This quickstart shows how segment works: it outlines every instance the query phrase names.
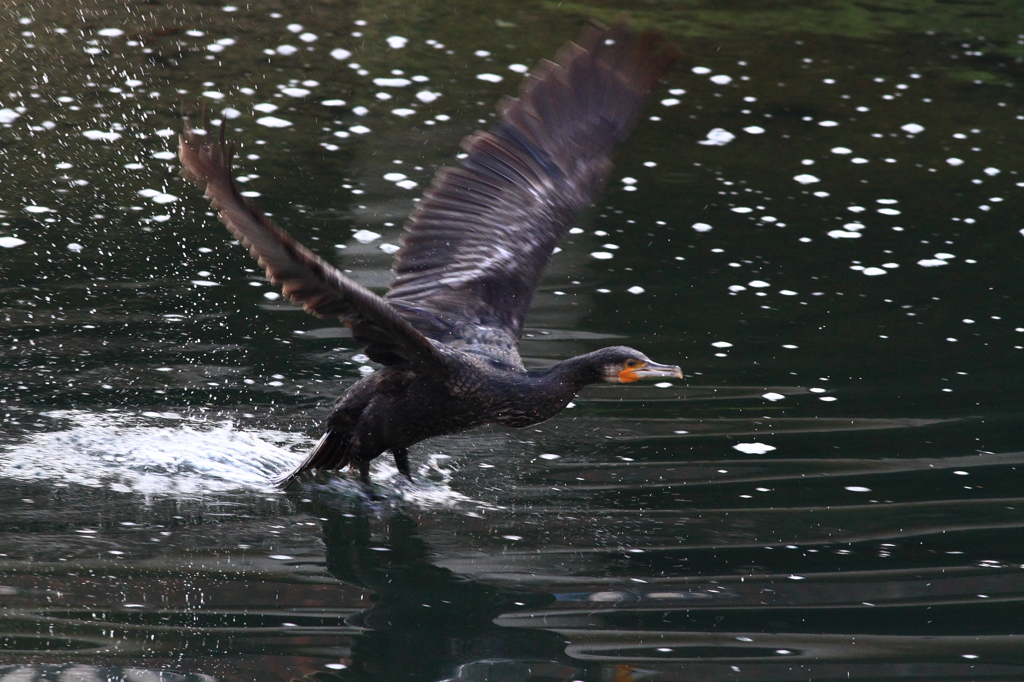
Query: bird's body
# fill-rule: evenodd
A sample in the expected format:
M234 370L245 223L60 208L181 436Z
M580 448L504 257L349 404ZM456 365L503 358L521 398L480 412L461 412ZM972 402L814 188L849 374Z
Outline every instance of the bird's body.
M428 438L459 432L487 424L515 427L526 427L549 419L562 410L584 386L604 380L606 376L594 370L603 366L599 357L609 355L608 365L618 371L620 363L611 360L612 350L616 358L644 357L637 351L620 346L567 360L543 371L527 372L491 361L483 356L466 353L452 353L448 371L440 375L421 374L401 366L390 366L364 377L346 391L336 402L327 423L327 432L308 458L316 461L314 468L332 469L351 462L363 471L374 457L386 451L394 453L399 470L408 475L407 452L409 446Z
M257 257L272 281L282 285L284 294L316 315L341 317L367 349L367 356L385 366L355 383L335 402L322 440L284 482L307 469L334 469L353 465L367 483L370 460L390 450L401 472L409 476L408 447L425 439L490 424L523 428L555 416L586 385L602 381L627 382L650 376L681 376L678 367L655 364L640 352L623 346L606 348L560 362L544 371L526 371L518 352L519 337L537 285L557 243L605 183L611 168L610 153L631 129L651 88L674 55L652 35L638 35L622 25L611 28L591 26L577 44L567 43L554 63L543 61L525 81L518 99L505 99L499 107L500 121L489 132L473 134L462 143L467 155L461 168L443 168L411 217L394 268L397 277L383 299L355 283L296 242L239 193L231 178L229 146L202 131L187 130L179 142L184 176L202 187L228 229Z

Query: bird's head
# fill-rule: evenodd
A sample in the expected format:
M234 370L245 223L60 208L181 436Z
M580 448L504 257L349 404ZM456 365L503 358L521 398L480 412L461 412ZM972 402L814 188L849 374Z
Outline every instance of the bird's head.
M634 349L623 346L605 348L595 353L595 359L601 370L601 381L612 383L629 383L646 378L682 378L683 374L678 366L665 365L654 362L644 354Z

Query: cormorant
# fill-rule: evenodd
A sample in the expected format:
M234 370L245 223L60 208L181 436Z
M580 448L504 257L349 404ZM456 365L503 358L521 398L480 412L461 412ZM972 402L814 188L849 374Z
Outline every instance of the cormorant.
M622 23L609 28L593 23L558 52L554 62L543 60L525 79L516 98L505 97L498 105L499 121L487 132L477 132L464 140L462 167L438 169L434 182L408 220L393 266L395 279L384 298L359 285L301 245L238 192L231 175L232 146L225 143L223 124L218 137L187 125L178 142L183 176L203 189L224 224L259 261L271 282L281 285L285 296L316 316L341 318L372 360L385 366L350 386L332 407L325 434L303 462L279 481L285 485L302 471L355 467L363 483L368 485L370 461L390 450L400 472L409 478L408 447L422 440L491 423L522 428L552 418L588 383L622 383L650 377L683 377L679 367L655 363L638 350L622 346L609 347L563 361L545 370L527 372L517 351L524 320L544 270L558 242L604 186L612 169L610 154L632 129L653 85L676 56L675 50L653 33L638 33Z

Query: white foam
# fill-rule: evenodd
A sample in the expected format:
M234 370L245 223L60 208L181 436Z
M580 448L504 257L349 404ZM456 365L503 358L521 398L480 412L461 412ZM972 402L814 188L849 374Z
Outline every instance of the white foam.
M712 226L705 223L700 222L692 224L692 227L695 231L700 232L706 232L712 229Z
M88 130L83 132L83 135L87 138L91 140L103 141L108 142L117 140L121 137L120 133L110 131Z
M0 247L5 248L14 248L22 245L26 243L24 240L14 237L6 236L8 237L0 237Z
M766 132L764 128L759 126L754 125L752 126L748 126L742 129L749 134L762 134Z
M749 443L739 443L733 446L733 448L745 454L764 454L776 450L776 447L757 442L751 442Z
M709 146L723 146L735 139L735 135L722 128L715 128L708 132L705 140L698 141L698 144Z
M406 78L399 78L379 77L373 79L373 83L379 87L399 88L408 86L413 82Z
M924 127L918 124L914 123L909 123L901 126L901 130L911 134L917 134L924 131L925 129Z
M801 174L793 177L794 180L801 184L810 184L820 182L820 179L815 176L808 174Z
M256 123L271 128L280 128L292 126L292 122L273 116L267 116L256 119Z
M483 73L476 76L477 79L489 82L496 83L503 81L503 77L499 75L490 73Z
M178 415L115 413L95 413L74 410L45 413L50 417L71 422L64 430L29 435L22 442L4 447L0 465L0 476L21 481L54 481L155 495L200 494L206 492L250 489L271 490L273 478L297 463L312 441L304 436L274 431L240 431L229 422L212 423L199 419L183 419ZM167 426L165 419L185 422Z
M348 59L352 54L351 52L345 49L341 48L335 48L330 52L330 56L335 59L341 61Z
M408 39L404 37L395 35L389 37L385 39L391 49L401 49L405 47L408 43Z
M430 103L438 99L441 95L440 93L424 90L419 92L415 95L418 100L424 103Z
M353 234L353 238L360 242L365 244L370 243L381 237L381 234L364 229L360 229Z

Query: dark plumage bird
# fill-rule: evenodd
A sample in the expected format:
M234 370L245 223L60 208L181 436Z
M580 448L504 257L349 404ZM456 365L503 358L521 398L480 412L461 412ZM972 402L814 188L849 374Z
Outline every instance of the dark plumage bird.
M676 54L654 34L639 34L626 26L590 26L559 51L554 62L542 61L524 80L518 98L504 98L499 105L499 120L489 132L477 132L464 140L462 167L442 168L409 220L393 268L396 277L384 298L357 284L291 238L238 192L231 175L232 147L212 135L186 127L178 148L184 176L202 188L228 229L244 244L286 296L317 316L342 318L371 359L385 367L357 381L335 403L322 438L303 462L281 480L285 484L304 470L354 467L368 484L370 460L389 450L400 472L409 477L408 447L422 440L487 424L526 427L556 415L586 384L630 382L649 377L682 377L679 367L654 363L641 352L624 346L610 347L566 360L542 371L526 371L517 349L525 317L554 247L607 182L611 169L610 154L631 130L650 91Z

